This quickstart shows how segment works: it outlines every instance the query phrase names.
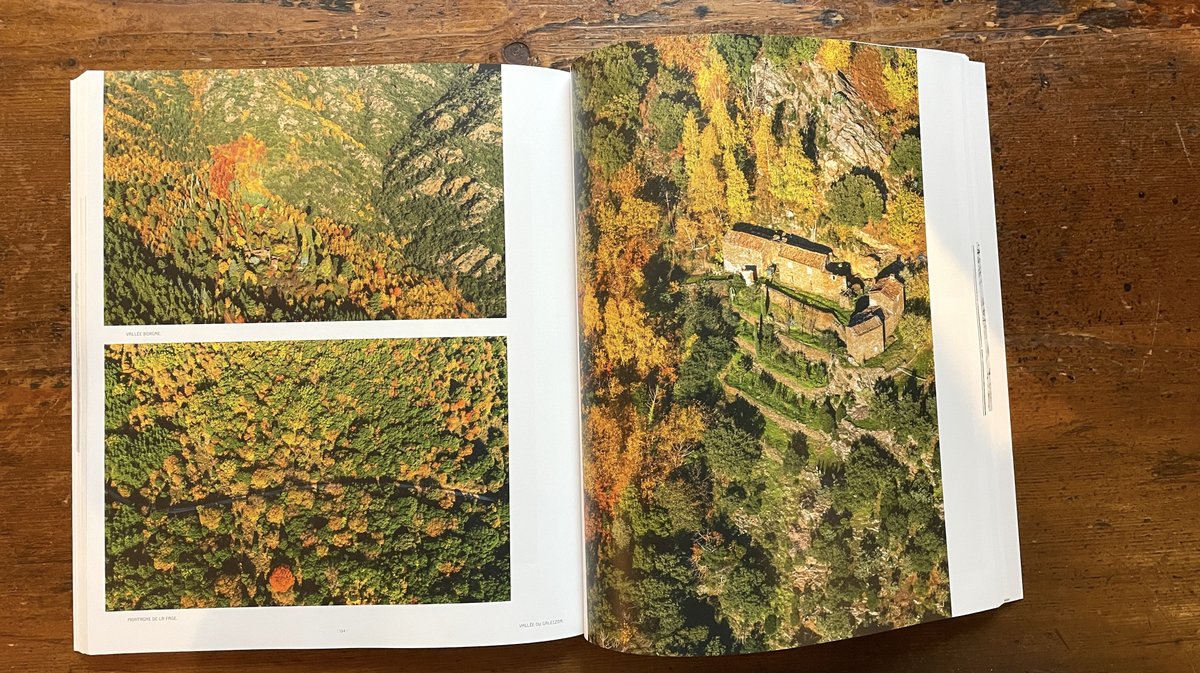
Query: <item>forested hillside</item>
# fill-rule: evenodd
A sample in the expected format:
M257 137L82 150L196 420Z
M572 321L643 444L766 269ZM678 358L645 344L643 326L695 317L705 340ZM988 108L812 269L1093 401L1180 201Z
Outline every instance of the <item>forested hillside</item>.
M579 232L584 401L585 482L590 638L619 650L658 654L714 654L783 648L863 634L948 615L949 597L928 295L915 52L813 38L706 36L672 37L608 47L575 62L580 156ZM764 262L732 262L733 253Z
M105 377L106 603L109 610L276 605L451 603L509 600L510 594L506 345L502 337L387 340L115 345L107 347Z
M409 65L256 70L108 73L105 97L105 310L108 324L484 317L505 315L502 139L499 68L492 66Z

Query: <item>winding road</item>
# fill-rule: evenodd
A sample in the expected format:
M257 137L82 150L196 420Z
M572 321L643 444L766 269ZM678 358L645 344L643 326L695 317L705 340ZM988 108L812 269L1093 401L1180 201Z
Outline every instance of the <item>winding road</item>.
M215 495L195 501L172 504L153 501L142 496L123 496L113 485L105 485L106 500L141 509L145 512L152 510L159 510L171 515L193 514L200 507L214 507L228 505L254 496L272 498L289 491L298 490L310 490L318 493L330 486L337 485L367 485L390 486L408 495L419 497L434 493L453 493L455 497L478 502L492 503L503 499L503 492L496 494L476 493L435 485L424 485L383 477L343 477L320 482L310 482L290 477L283 485L266 489L252 490L243 495Z

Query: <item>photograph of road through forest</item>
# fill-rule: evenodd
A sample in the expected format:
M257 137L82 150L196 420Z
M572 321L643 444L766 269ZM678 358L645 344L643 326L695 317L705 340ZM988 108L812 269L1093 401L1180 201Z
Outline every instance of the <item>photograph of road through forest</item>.
M692 655L762 651L838 639L948 616L949 586L939 455L927 270L915 52L832 40L719 35L669 37L608 47L575 61L580 157L579 226L589 638L605 646L640 653Z
M105 75L104 158L104 284L107 325L502 317L506 314L501 91L499 66L412 65L236 70L110 72Z
M464 603L510 600L506 343L502 337L372 340L114 345L106 347L105 461L106 609L114 611L177 608L352 604Z

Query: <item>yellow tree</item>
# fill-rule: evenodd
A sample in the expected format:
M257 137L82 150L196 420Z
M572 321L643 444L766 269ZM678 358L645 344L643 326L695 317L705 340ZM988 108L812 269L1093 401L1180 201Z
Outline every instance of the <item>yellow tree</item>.
M917 64L915 51L907 49L894 50L892 59L885 59L883 71L884 87L892 104L899 109L904 109L915 100L917 93Z
M672 379L674 375L673 347L669 341L658 334L643 304L636 296L611 296L605 303L603 315L604 331L599 341L605 355L607 368L630 365L639 378L646 379L655 374L664 379Z
M705 61L709 50L710 38L705 35L692 35L688 36L664 36L655 39L654 44L662 63L668 66L695 73L700 69Z
M730 219L744 221L751 218L751 203L749 193L749 187L745 176L737 162L732 150L727 148L724 152L722 157L726 188L726 200Z
M690 110L684 118L681 141L686 175L690 183L700 162L700 132L695 112Z
M660 206L633 195L638 183L636 172L630 167L618 172L611 182L610 198L600 201L595 207L595 220L598 233L595 256L596 286L607 295L603 301L597 300L588 310L595 310L599 326L588 326L588 334L596 334L599 346L594 352L596 371L605 372L619 366L632 366L639 377L648 377L653 373L666 378L673 377L674 359L670 343L659 334L641 299L645 281L642 269L657 247L657 227L661 219Z
M806 225L814 222L818 208L818 195L817 176L814 164L804 152L801 139L798 134L792 134L787 141L778 151L778 161L772 168L770 175L770 193L789 209L800 224Z
M714 213L722 209L724 190L716 163L720 156L720 147L716 130L712 125L707 125L700 134L700 145L695 169L689 180L688 194L692 211L703 213Z
M642 462L639 478L639 487L644 498L648 498L670 473L683 464L688 447L697 443L703 437L705 426L701 413L696 407L687 406L674 408L650 430L648 438L648 451Z
M887 227L889 236L900 246L910 252L919 251L922 246L925 221L924 198L909 189L902 187L892 190L888 199Z
M698 98L704 111L711 116L713 109L719 105L724 105L728 97L730 78L726 62L716 49L709 48L704 54L704 58L701 65L696 74L695 84Z
M823 41L818 49L816 57L819 63L828 69L838 71L845 71L849 64L851 53L851 45L849 41L829 39Z
M751 147L755 161L755 190L756 196L761 202L764 195L769 195L770 178L777 153L776 141L773 132L773 112L769 111L765 113L757 113L752 118Z

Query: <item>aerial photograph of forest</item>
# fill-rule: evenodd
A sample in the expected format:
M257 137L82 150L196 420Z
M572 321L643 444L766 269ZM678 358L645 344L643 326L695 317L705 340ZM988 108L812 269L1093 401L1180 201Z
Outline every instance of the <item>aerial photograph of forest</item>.
M510 600L507 368L503 337L112 345L106 347L105 469L106 607L109 611L258 606L496 602Z
M668 37L600 49L574 63L579 131L579 229L589 638L607 647L644 654L695 655L763 651L839 639L948 616L949 586L936 411L915 51L811 38L717 35Z
M109 72L105 77L104 158L104 270L105 322L116 325L501 317L506 314L501 91L499 66L413 65L240 70Z

